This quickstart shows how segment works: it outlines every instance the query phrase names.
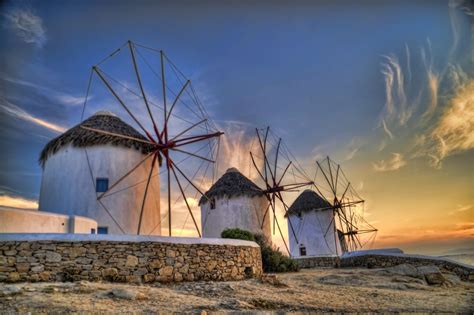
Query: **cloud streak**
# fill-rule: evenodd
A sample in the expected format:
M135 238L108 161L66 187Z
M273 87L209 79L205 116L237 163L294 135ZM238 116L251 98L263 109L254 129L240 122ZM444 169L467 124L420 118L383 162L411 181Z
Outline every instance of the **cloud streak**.
M43 25L42 19L38 16L30 9L21 9L17 8L11 10L4 15L5 19L5 27L10 30L19 38L26 43L35 45L36 47L41 48L43 47L47 40L46 31Z
M14 118L22 120L47 129L57 133L61 133L66 132L67 128L47 121L43 119L36 117L24 110L17 106L12 104L5 100L3 101L8 105L0 104L0 110L6 114Z
M433 68L433 61L431 57L431 44L428 40L428 52L430 52L429 58L425 49L421 47L421 57L423 61L425 68L427 79L427 87L429 96L429 100L428 105L426 110L422 116L424 118L429 118L435 111L437 107L438 103L438 92L440 81L440 76Z
M34 209L34 210L38 209L38 204L37 200L27 199L22 197L14 196L3 193L3 194L0 195L0 206L16 208L23 209L30 209L28 210Z
M451 100L448 107L446 108L436 126L431 133L432 138L435 139L435 145L429 154L433 160L432 165L439 168L441 161L447 156L474 148L474 80L458 88L455 95Z
M405 166L407 163L404 159L403 155L399 153L392 153L392 157L391 158L386 160L382 160L378 162L373 163L373 167L375 171L380 172L394 171L399 169Z
M405 62L403 67L399 58L392 54L383 56L384 60L381 71L385 82L385 103L378 121L378 126L385 134L381 144L383 148L396 144L398 151L409 159L422 157L426 158L430 166L438 169L442 167L442 161L449 156L463 152L474 148L474 79L465 72L461 64L453 62L453 56L461 39L460 21L462 5L462 1L451 1L449 7L453 37L453 45L446 50L447 59L445 63L435 62L432 51L430 40L418 50L421 63L413 62L409 47L405 43ZM396 165L403 166L408 162L404 159L397 160L400 156L394 155L390 160L373 163L376 171L392 170ZM412 63L416 66L420 64L421 76L416 80L412 80L412 76L417 79L417 72L411 72L417 68L412 68ZM399 143L413 143L413 145L400 149ZM470 59L470 55L465 58L459 58L460 62Z
M74 95L58 91L54 89L31 82L19 79L8 77L2 77L1 79L9 83L26 87L36 90L39 93L49 98L53 99L62 105L68 105L75 106L84 104L85 97L79 96ZM93 98L90 94L88 97L89 100Z

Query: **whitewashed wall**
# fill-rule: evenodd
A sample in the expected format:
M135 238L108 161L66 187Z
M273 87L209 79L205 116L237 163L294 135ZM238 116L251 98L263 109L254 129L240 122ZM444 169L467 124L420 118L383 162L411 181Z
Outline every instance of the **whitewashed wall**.
M207 202L201 205L201 224L203 237L217 238L221 237L221 232L228 228L238 228L256 233L263 233L271 242L271 234L270 223L271 213L268 212L264 220L264 213L267 208L268 204L266 197L255 197L251 198L244 196L229 198L225 197L221 198L216 198L216 205L215 209L210 209L210 205ZM263 219L263 229L261 228Z
M104 177L109 179L109 187L135 166L145 156L137 150L109 145L88 147L87 152L92 170L93 180L89 169L86 154L86 149L74 147L70 145L60 149L57 153L49 157L45 164L42 180L39 204L39 210L70 215L76 215L88 217L96 220L99 226L107 226L109 234L119 234L123 233L104 208L97 200L98 194L95 190L96 178ZM146 180L150 170L152 158L151 157L111 191L117 193L101 199L107 209L125 232L125 234L137 234L138 222L146 184ZM144 211L142 225L140 234L161 235L160 219L160 202L159 175L152 178ZM160 171L156 163L154 174ZM130 188L124 189L133 185L137 186Z
M342 254L341 247L334 224L332 210L327 211L308 211L302 213L301 218L295 215L291 215L287 218L291 220L298 242L298 244L291 230L290 224L288 221L288 229L291 257L300 257L300 245L303 244L306 248L306 256L329 256ZM328 228L329 227L328 233L324 236Z
M92 229L97 230L97 222L88 218L76 216L71 217L67 215L51 213L33 210L25 210L5 207L0 209L0 233L77 233L90 234Z

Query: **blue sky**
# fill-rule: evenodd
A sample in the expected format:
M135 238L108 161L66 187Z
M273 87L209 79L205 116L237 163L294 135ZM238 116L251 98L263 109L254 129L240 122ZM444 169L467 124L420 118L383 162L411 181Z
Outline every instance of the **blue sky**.
M9 1L2 3L0 98L0 140L1 146L0 187L3 195L33 201L38 198L41 174L37 160L41 148L62 129L78 124L91 66L127 40L164 50L192 80L212 118L226 130L229 143L242 150L252 128L270 125L281 136L302 163L314 172L314 161L327 155L340 162L369 203L370 218L381 230L381 245L396 245L393 240L406 235L400 246L413 250L432 252L445 250L434 245L448 240L461 248L472 241L474 225L473 108L471 89L473 77L472 42L469 25L473 10L461 1L348 1L252 2L134 1Z

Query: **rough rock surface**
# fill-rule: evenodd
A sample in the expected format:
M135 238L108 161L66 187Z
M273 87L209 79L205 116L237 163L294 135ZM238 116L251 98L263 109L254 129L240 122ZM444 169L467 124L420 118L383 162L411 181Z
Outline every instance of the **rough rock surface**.
M276 278L286 286L276 286L272 283L255 279L223 282L207 281L172 283L158 283L137 285L105 282L84 282L28 283L0 284L0 313L108 313L112 314L121 313L230 313L238 311L247 313L280 312L316 313L321 312L359 312L366 313L381 312L390 313L407 312L430 313L471 313L474 308L474 283L461 281L449 287L442 285L432 286L425 283L422 279L386 272L382 269L328 269L305 270L295 273L278 274ZM329 279L338 279L332 283L323 283Z
M418 271L420 275L424 276L425 279L428 284L436 285L437 284L443 284L446 280L442 273L441 272L438 267L434 266L430 265L432 266L422 266L417 268Z
M180 244L159 242L87 241L1 241L0 246L0 282L41 281L77 281L81 280L96 281L106 281L136 283L173 282L205 280L218 280L222 281L239 280L260 275L262 271L260 248L248 246L199 244Z
M393 255L371 254L364 255L360 255L347 257L343 257L340 261L340 267L356 267L379 268L383 268L394 267L399 265L408 264L415 267L428 266L435 266L444 272L454 273L463 280L468 281L474 281L474 267L471 265L464 264L449 260L434 257L414 255Z
M419 271L416 267L409 264L401 264L385 269L389 272L404 276L415 277L420 277Z

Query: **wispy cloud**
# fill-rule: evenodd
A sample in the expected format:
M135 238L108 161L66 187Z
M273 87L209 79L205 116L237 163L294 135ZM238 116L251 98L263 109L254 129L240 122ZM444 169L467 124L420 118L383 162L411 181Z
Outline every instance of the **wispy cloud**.
M4 76L0 79L13 84L18 85L29 88L33 89L39 93L49 98L53 99L57 102L62 105L72 105L70 106L79 105L83 105L85 97L71 94L56 90L52 88L32 82L16 78ZM93 98L90 94L88 97L89 100Z
M443 113L438 123L430 135L435 139L436 146L431 147L433 152L430 152L430 155L433 159L433 166L439 167L442 159L449 155L474 148L474 79L467 84L460 87L459 88L446 109Z
M217 172L220 174L224 173L227 168L235 167L241 171L242 173L250 178L254 179L258 177L257 171L252 172L253 168L249 152L251 151L256 152L257 142L254 135L250 134L250 129L248 125L237 122L232 122L228 121L225 123L220 125L219 129L224 131L225 133L221 139L218 164L220 170ZM260 160L256 156L256 162L260 164Z
M411 229L402 230L400 234L389 234L381 235L376 239L376 247L405 247L411 244L413 246L414 244L423 245L420 243L426 243L430 242L439 244L440 242L466 239L472 242L474 229L474 222L461 222L448 226L434 226L430 228L423 227Z
M378 162L373 163L373 166L374 170L379 172L394 171L399 169L406 165L407 163L404 159L403 155L399 153L392 153L392 157L391 158L386 160L382 160Z
M426 111L422 114L424 118L429 117L434 113L437 107L438 103L438 92L440 81L440 74L436 73L433 67L433 60L431 56L431 44L428 40L428 54L425 48L421 48L421 57L423 61L425 67L427 79L427 84L429 99Z
M39 48L43 47L47 40L46 31L43 25L43 20L30 9L26 8L21 9L19 8L11 9L11 10L4 14L5 20L5 27L10 30L18 37L23 41L27 43L32 44Z
M392 122L403 127L409 121L413 114L413 104L408 104L407 98L409 97L407 89L407 84L411 83L411 76L410 53L407 45L406 47L406 55L405 57L407 66L408 80L405 77L404 70L398 57L392 54L383 56L384 60L381 71L384 77L385 85L386 102L381 116L379 120L379 124L391 139L393 139L393 135L390 131L387 125L387 122Z
M0 206L17 208L22 209L38 209L38 204L37 200L28 199L18 196L11 195L7 194L4 192L0 192Z
M57 133L62 133L67 130L65 127L52 123L40 118L38 118L17 106L5 100L2 101L6 104L0 104L0 110L6 114L18 119L32 123L38 126L40 126Z
M351 160L355 157L357 153L360 149L359 147L354 147L347 155L345 159L347 161Z
M474 79L464 71L461 64L454 62L453 55L456 51L462 36L460 19L465 12L462 10L464 1L450 1L449 8L453 38L453 44L447 52L447 62L434 61L430 39L418 50L421 63L421 78L412 81L412 58L418 56L411 56L409 47L405 43L405 64L398 57L392 54L385 56L381 71L384 77L386 97L384 106L377 124L384 133L382 148L397 145L397 151L408 159L421 157L426 158L432 167L441 168L443 160L447 157L474 148ZM390 162L406 165L406 160L397 161L395 155L391 160L374 163L374 170L390 170ZM412 143L407 147L400 149L400 142ZM463 58L457 58L458 61L469 60L470 56Z
M462 213L467 211L473 209L473 206L471 205L464 205L460 204L462 205L457 205L456 209L452 210L454 211L449 212L449 215L453 215L458 213Z
M385 132L389 137L391 139L393 139L394 138L393 133L389 130L385 121L385 119L382 119L382 126Z
M350 141L350 142L347 148L347 153L345 157L345 161L348 161L353 159L359 152L363 146L363 145L367 144L361 138L355 137Z

